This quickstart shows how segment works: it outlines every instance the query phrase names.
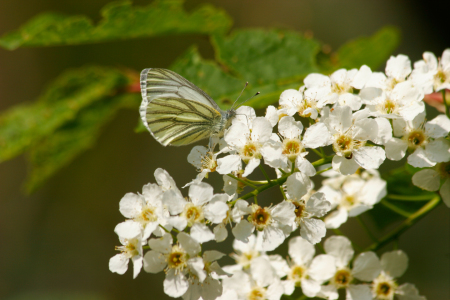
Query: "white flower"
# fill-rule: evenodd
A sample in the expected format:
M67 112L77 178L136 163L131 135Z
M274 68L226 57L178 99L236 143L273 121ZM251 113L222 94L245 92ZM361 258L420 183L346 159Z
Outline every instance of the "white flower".
M411 72L411 62L407 56L401 54L397 56L391 56L386 65L385 71L386 75L382 73L378 72L373 72L370 77L366 82L365 87L372 87L379 88L385 91L389 91L395 88L397 84L405 81Z
M420 114L411 121L395 120L393 124L394 130L394 135L401 138L392 138L385 144L386 154L389 159L394 160L399 160L404 157L407 149L413 153L408 156L408 163L415 167L430 167L440 162L446 162L450 160L450 141L446 140L445 138L450 130L450 120L444 115L440 115L425 124L425 114Z
M324 244L325 252L335 258L336 270L335 274L330 280L329 284L321 287L321 291L317 296L322 298L331 299L338 299L338 289L345 288L347 296L346 299L357 299L361 300L368 299L372 299L372 295L370 286L365 284L353 284L354 278L363 281L370 282L380 274L381 270L381 266L378 258L374 252L362 252L353 262L353 268L350 268L349 263L353 257L354 253L349 239L343 236L332 236L327 239Z
M305 85L312 94L312 89L319 94L322 95L318 102L318 106L322 107L326 104L333 104L337 102L341 107L345 105L351 107L352 110L359 110L362 104L361 99L358 95L353 94L353 88L362 89L372 73L369 67L363 65L360 70L354 69L350 70L340 69L334 72L330 77L318 74L309 74L304 80Z
M438 60L434 54L430 52L423 52L423 60L418 61L414 63L414 69L411 75L411 79L416 85L421 87L425 94L429 94L435 91L439 91L445 89L450 89L450 49L446 49L443 53L441 58Z
M192 237L202 244L215 238L214 234L211 231L205 224L205 218L212 223L219 224L226 218L229 207L226 203L230 197L225 194L219 194L213 195L213 188L208 184L203 182L198 184L192 184L189 188L189 202L175 192L165 192L163 196L163 202L168 206L169 210L172 215L179 215L170 218L168 222L177 229L181 231L187 226L191 227L190 233Z
M311 298L315 297L320 292L322 283L332 278L336 271L335 260L333 256L326 254L319 255L314 258L315 250L312 244L300 237L295 237L290 239L288 252L292 260L290 264L290 269L285 286L286 294L290 294L289 292L293 291L295 287L301 287L304 295Z
M133 273L133 278L136 278L140 271L142 267L143 259L142 255L143 255L142 245L143 243L142 237L141 226L139 223L132 221L128 221L120 223L116 226L115 231L118 236L122 246L117 246L116 249L122 252L116 255L110 259L109 263L109 267L110 271L120 274L124 274L128 268L128 263L131 258L134 270Z
M189 183L185 185L185 187L191 185L195 183L200 183L205 177L208 178L208 173L215 171L217 164L216 158L219 153L211 153L207 147L201 146L194 146L189 154L187 159L189 163L196 167L199 173L195 179Z
M301 122L297 121L291 116L285 116L280 121L278 125L279 134L283 137L282 141L272 139L264 145L261 151L265 161L265 163L274 168L288 169L293 162L297 168L309 176L315 175L315 169L309 161L304 158L308 153L304 148L315 148L325 146L331 143L329 130L327 128L324 123L317 123L307 128L303 139L300 137L303 130L303 126Z
M189 282L188 277L193 276L197 277L200 282L204 282L207 276L204 267L204 263L202 258L198 256L201 250L200 244L187 234L182 232L177 235L178 244L172 245L173 241L171 235L166 233L162 238L156 239L150 239L148 243L152 250L148 251L144 257L144 271L152 273L158 273L164 270L166 274L164 282L164 292L171 297L179 297L186 293L189 287Z
M179 189L178 189L174 180L169 174L166 170L159 168L155 170L154 175L157 182L160 187L162 188L163 192L170 191L175 192L181 196L181 193Z
M435 191L439 190L439 192L444 203L450 208L450 162L446 162L444 163L438 163L434 168L430 169L424 169L417 172L413 175L412 179L412 183L417 186L425 190L431 191ZM441 180L443 181L441 186Z
M323 116L323 121L328 127L332 135L333 149L337 154L333 158L332 165L334 170L338 171L344 175L354 174L360 166L366 169L376 169L382 164L385 159L385 151L381 147L375 146L371 147L366 145L367 140L376 140L378 137L378 123L373 119L368 118L367 110L359 111L352 115L351 108L347 106L333 108Z
M119 204L122 215L140 224L143 231L142 239L147 240L153 231L157 228L159 224L164 226L167 222L166 217L168 217L164 212L162 201L162 197L163 193L161 187L156 184L149 183L143 187L142 195L138 194L128 193L122 198Z
M235 260L238 265L242 266L243 269L248 269L252 260L257 257L261 256L261 245L258 245L256 236L253 234L248 237L248 241L249 242L245 243L236 239L233 242L233 248L236 252L229 255Z
M245 171L242 176L245 177L252 173L255 168L259 166L262 156L260 151L265 142L269 140L272 134L272 125L270 121L263 117L253 117L253 113L240 114L244 107L240 107L237 111L237 115L232 124L225 134L224 138L228 145L227 149L222 151L234 152L237 154L231 154L225 157L218 159L217 164L218 162L217 172L221 174L227 174L242 168L241 160L246 164Z
M293 223L295 219L294 204L284 201L272 207L265 207L263 208L258 205L254 204L250 207L251 211L248 220L241 220L232 230L232 231L236 239L246 242L255 229L262 232L263 234L261 246L261 250L266 251L272 251L282 244L286 237L290 234ZM248 209L244 206L244 213L248 213Z
M322 217L331 209L331 205L323 193L315 193L311 195L308 193L304 193L304 190L298 188L302 183L302 177L299 176L297 172L287 178L286 185L288 201L292 203L295 207L295 216L294 231L298 226L300 229L300 233L303 238L314 244L318 243L326 235L326 227L324 222L318 218Z
M372 287L372 295L374 299L383 300L390 300L394 299L394 295L397 295L400 300L426 300L424 296L419 296L418 291L412 284L407 283L400 286L396 283L395 279L403 275L407 268L408 264L408 257L402 250L388 252L383 254L380 261L382 271L378 277L373 280Z
M318 191L325 194L326 198L331 202L332 208L336 208L336 210L327 215L324 220L327 228L338 228L347 221L348 217L354 217L370 209L384 197L387 193L386 182L380 178L376 172L369 176L367 170L360 175L356 174L349 176L339 176L330 179L324 180L322 186Z
M282 110L277 113L280 120L284 115L292 116L297 113L299 116L307 118L315 119L318 117L320 109L318 106L317 101L315 97L316 95L310 91L303 93L306 87L302 87L299 91L293 89L289 89L282 92L280 96L279 103L282 109Z
M406 120L411 120L426 109L423 101L424 94L420 89L414 86L413 82L409 81L406 81L396 84L393 90L384 90L377 88L366 88L361 90L360 95L367 107L370 111L372 116L379 117L383 117L393 119L397 119L402 118Z

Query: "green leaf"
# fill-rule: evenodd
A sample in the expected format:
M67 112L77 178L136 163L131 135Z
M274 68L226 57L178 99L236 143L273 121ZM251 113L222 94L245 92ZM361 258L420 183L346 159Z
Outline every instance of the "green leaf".
M195 48L189 49L186 54L175 62L171 68L206 91L224 109L230 106L240 93L246 81L250 84L241 98L245 99L260 90L261 94L245 104L258 108L262 108L277 101L282 91L289 88L299 88L304 77L309 73L320 71L315 63L315 57L319 50L319 43L294 32L273 30L268 31L260 30L240 30L227 37L216 35L213 39L213 43L219 63L202 59Z
M96 102L80 111L74 119L56 130L55 132L39 141L31 150L28 156L31 168L26 185L27 192L33 192L45 182L50 177L60 169L68 164L77 156L84 151L92 147L100 134L103 126L112 119L118 110L123 107L136 108L140 100L140 94L124 94L112 98L108 97Z
M84 16L67 16L55 13L45 13L37 16L17 30L6 34L0 40L0 45L6 49L13 50L23 46L46 46L79 44L100 42L121 39L125 39L163 35L189 33L208 34L227 31L231 25L232 21L225 11L206 4L201 6L192 12L188 13L183 9L184 0L158 0L145 7L133 7L130 1L114 2L107 5L101 10L102 18L96 26L92 20Z
M386 62L389 57L398 45L400 40L400 33L397 28L389 26L390 27L384 27L371 37L364 37L358 38L345 44L338 49L335 57L336 63L339 67L348 69L357 68L359 69L362 65L367 65L373 70L377 69Z
M35 144L45 137L51 136L55 130L76 118L79 111L84 108L117 92L117 89L127 84L129 79L121 72L115 69L110 68L92 67L86 67L75 70L69 71L63 74L51 84L47 90L39 100L31 104L25 104L16 106L0 115L0 162L11 158L25 151L31 146Z

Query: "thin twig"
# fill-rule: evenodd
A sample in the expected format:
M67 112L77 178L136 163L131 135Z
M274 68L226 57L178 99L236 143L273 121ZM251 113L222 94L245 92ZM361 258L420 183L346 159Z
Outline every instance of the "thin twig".
M427 201L433 198L437 194L432 193L431 195L431 193L427 195L403 195L389 194L386 196L388 199L400 201Z
M406 218L410 217L411 215L412 214L398 207L387 201L383 199L380 203L387 208L396 213Z
M258 187L254 185L245 180L242 179L231 174L228 174L226 175L246 185L255 189Z

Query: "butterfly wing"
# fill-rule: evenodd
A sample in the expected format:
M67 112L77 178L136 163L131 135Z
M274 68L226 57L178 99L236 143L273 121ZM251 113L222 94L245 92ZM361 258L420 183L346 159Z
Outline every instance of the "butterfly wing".
M214 101L204 92L199 88L181 76L169 70L161 69L144 69L141 73L141 90L143 99L140 109L140 113L143 123L156 139L164 146L171 145L177 146L190 144L208 137L213 133L217 124L221 122L223 112Z

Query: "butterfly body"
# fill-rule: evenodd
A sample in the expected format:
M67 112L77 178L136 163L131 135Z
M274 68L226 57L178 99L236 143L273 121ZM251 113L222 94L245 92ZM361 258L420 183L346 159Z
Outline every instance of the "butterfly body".
M232 118L236 115L235 110L231 109L227 111L221 110L211 97L195 85L173 71L162 69L153 68L151 69L144 69L141 73L141 91L143 99L140 108L140 112L141 118L144 124L156 140L165 146L169 145L178 146L190 144L206 138L210 138L210 148L212 145L212 137L222 137L226 128L230 127Z

